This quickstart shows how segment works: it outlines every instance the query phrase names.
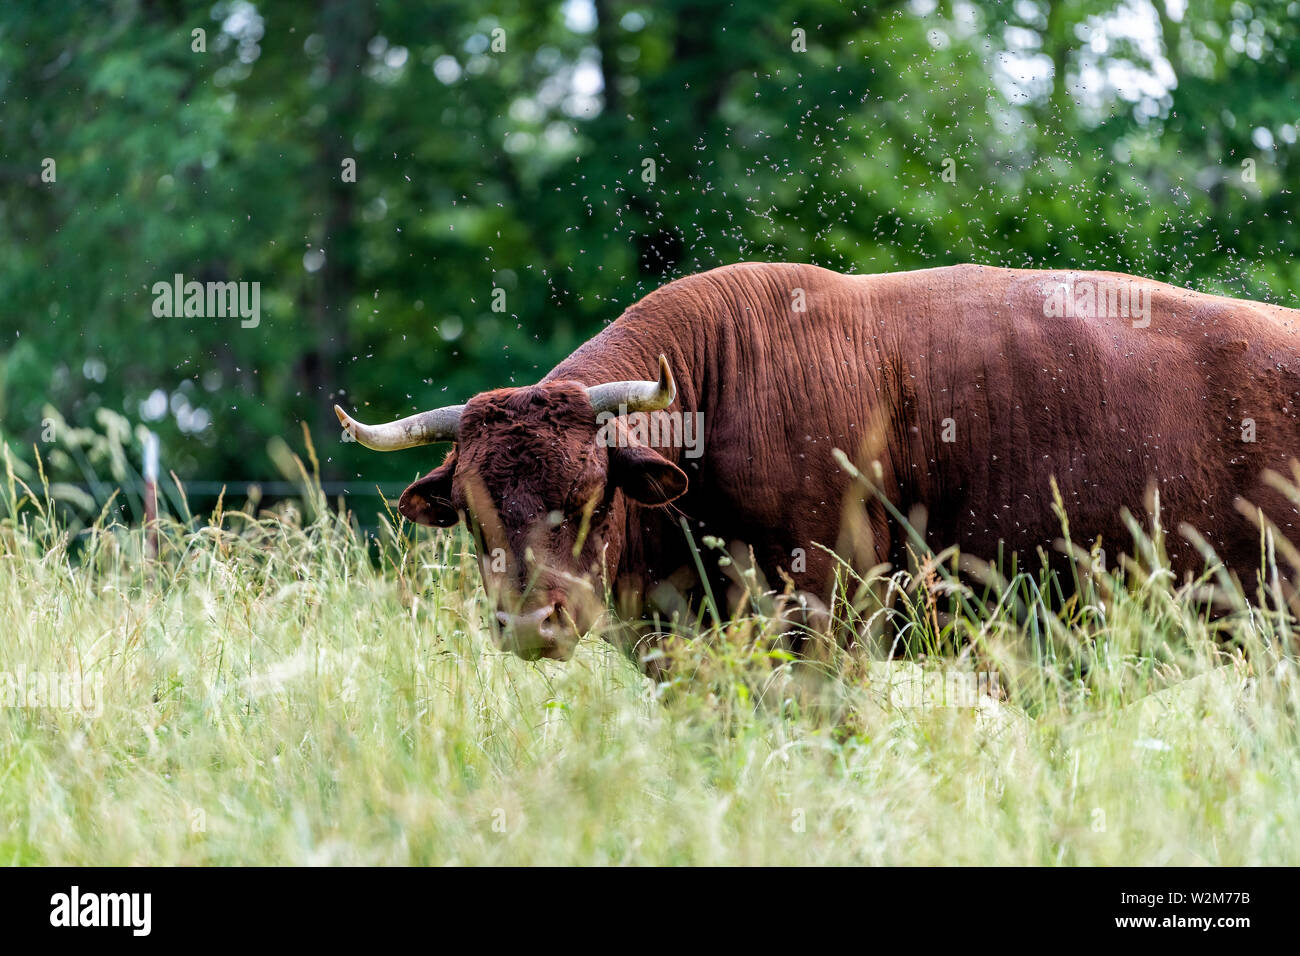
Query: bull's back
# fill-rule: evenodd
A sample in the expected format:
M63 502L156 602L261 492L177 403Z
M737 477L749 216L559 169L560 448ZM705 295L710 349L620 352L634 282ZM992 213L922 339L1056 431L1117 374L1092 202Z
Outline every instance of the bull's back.
M1116 273L1029 271L967 266L858 277L792 265L734 267L705 274L719 285L723 314L714 318L714 365L707 414L705 489L716 515L785 569L820 545L843 547L847 477L830 452L838 447L865 464L879 461L882 487L902 512L924 504L930 540L991 558L1001 541L1018 550L1051 549L1062 532L1050 489L1055 478L1078 542L1100 536L1109 554L1132 545L1119 511L1143 515L1150 487L1159 489L1165 525L1191 524L1240 571L1254 558L1257 538L1238 510L1240 497L1261 505L1293 541L1300 527L1294 506L1262 480L1265 469L1284 470L1300 446L1294 408L1300 400L1300 312L1205 294ZM1177 566L1192 567L1199 558L1175 532L1169 548ZM1079 293L1095 285L1094 308L1063 306L1062 287ZM829 567L805 558L807 586Z

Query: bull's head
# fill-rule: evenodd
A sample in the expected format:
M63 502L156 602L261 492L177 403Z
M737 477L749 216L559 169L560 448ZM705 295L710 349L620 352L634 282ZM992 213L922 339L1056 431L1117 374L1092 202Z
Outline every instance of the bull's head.
M678 467L651 448L632 440L624 429L616 442L608 437L624 423L609 416L630 412L647 413L667 408L675 398L675 385L666 359L659 356L659 381L622 381L588 387L572 381L553 381L529 387L500 389L479 394L464 404L424 412L374 427L357 422L335 405L339 420L357 441L373 450L392 451L444 441L456 442L443 464L407 487L397 506L404 517L423 525L450 527L464 517L473 531L484 582L495 601L504 646L525 657L569 658L580 634L589 629L604 607L604 583L613 583L624 545L625 512L629 501L648 506L664 505L686 491L687 477Z

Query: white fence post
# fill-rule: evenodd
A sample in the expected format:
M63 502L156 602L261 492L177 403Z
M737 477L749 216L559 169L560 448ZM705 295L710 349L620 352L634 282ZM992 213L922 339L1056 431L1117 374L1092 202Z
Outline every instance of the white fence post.
M143 473L145 485L145 512L147 533L146 537L149 556L156 559L158 552L157 506L157 486L159 467L159 442L156 434L150 431L144 437L144 466Z

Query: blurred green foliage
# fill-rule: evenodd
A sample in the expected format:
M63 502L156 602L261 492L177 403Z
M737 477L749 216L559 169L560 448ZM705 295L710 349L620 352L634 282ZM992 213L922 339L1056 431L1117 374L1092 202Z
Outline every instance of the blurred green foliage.
M1109 268L1230 294L1300 305L1294 187L1300 167L1300 2L1123 2L1004 0L845 3L817 0L495 2L380 0L60 3L8 0L0 9L0 436L20 451L58 442L56 422L92 427L102 409L161 434L164 466L194 480L276 476L268 446L275 435L301 447L301 421L314 431L326 479L404 479L436 462L436 453L376 456L342 444L329 407L337 399L369 420L392 418L496 386L529 383L642 295L676 276L739 260L797 260L860 273L973 261L1004 265ZM180 273L188 279L261 282L261 324L241 329L238 318L155 318L151 285ZM85 481L76 461L54 457L55 480ZM505 312L492 311L493 288L505 289ZM341 175L347 158L356 160L356 182Z

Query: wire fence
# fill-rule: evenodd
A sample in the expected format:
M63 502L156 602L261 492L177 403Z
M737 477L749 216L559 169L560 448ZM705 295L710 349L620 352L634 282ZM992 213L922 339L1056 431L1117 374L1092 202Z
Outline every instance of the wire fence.
M234 495L246 496L254 489L264 495L275 497L286 496L300 496L305 488L301 483L281 479L261 481L254 479L247 479L226 481L204 480L189 481L182 479L181 486L187 495L216 497L224 491L227 496ZM322 481L319 486L327 496L349 495L354 493L372 495L380 492L387 497L396 497L407 486L408 482ZM171 479L163 479L159 484L166 483Z
M245 479L224 481L216 480L181 480L180 486L188 497L199 496L218 497L224 492L226 496L247 496L252 492L271 497L299 497L304 493L303 483L280 479L270 480ZM319 486L327 496L382 493L386 497L397 497L406 486L407 482L322 481ZM60 483L65 487L74 488L96 498L100 497L105 489L121 489L124 493L142 495L147 487L146 482L129 480L124 482L76 483ZM168 477L159 480L159 488L175 490L175 483Z
M180 479L179 485L169 474L160 478L153 487L142 478L130 477L121 481L60 483L52 488L58 498L84 521L92 521L95 514L115 500L118 516L132 524L143 523L149 526L162 513L184 519L206 513L221 498L226 509L241 509L247 501L256 510L284 501L303 500L314 496L317 485L282 479L192 480ZM407 482L326 481L319 485L329 503L342 498L361 531L371 533L379 528L376 515L395 504ZM80 506L68 493L85 496Z

